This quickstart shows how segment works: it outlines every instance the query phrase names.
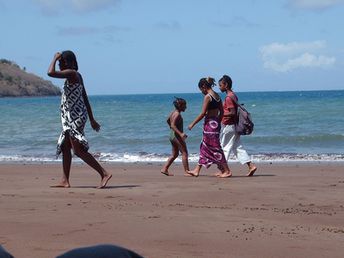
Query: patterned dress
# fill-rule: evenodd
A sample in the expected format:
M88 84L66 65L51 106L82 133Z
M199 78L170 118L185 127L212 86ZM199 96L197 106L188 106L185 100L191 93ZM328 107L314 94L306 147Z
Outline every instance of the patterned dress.
M220 165L226 163L226 160L221 146L219 137L221 128L220 118L216 117L206 117L204 121L203 134L203 138L200 147L200 155L198 164L203 166L207 168L212 164Z
M88 116L87 110L84 102L83 95L83 91L84 89L82 83L75 83L71 84L66 80L63 88L63 92L61 100L61 105L60 107L61 113L62 131L58 140L56 156L58 157L61 152L61 146L63 145L67 131L71 138L77 140L87 151L89 147L84 134L84 129Z

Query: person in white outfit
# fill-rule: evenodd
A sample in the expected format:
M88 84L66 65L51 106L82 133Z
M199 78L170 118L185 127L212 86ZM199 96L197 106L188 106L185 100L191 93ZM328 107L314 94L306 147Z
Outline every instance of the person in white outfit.
M222 124L221 129L220 139L221 145L223 149L226 160L228 160L231 153L235 154L234 155L241 164L247 164L248 168L248 172L247 176L253 176L257 169L257 167L252 163L251 158L243 147L240 140L240 135L235 132L235 124L237 120L237 105L238 99L236 95L232 90L232 80L228 75L224 75L219 81L219 88L222 92L226 92L227 96L223 102L224 114L221 123ZM233 100L235 98L236 102Z

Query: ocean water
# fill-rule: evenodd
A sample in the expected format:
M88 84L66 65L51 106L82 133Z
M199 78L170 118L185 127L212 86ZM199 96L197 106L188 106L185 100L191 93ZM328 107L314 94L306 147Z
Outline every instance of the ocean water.
M253 135L241 137L243 144L255 162L276 161L344 161L344 90L340 91L309 91L287 92L249 92L237 93L240 101L251 113L255 126ZM187 101L187 111L182 114L184 118L184 130L188 135L187 142L191 161L197 161L199 148L202 136L202 121L191 131L187 131L187 126L200 112L203 96L199 92L189 94L163 94L96 96L89 96L95 118L102 125L100 133L93 131L88 123L86 129L86 135L90 145L90 152L96 155L99 160L110 162L144 162L165 161L171 150L169 139L169 129L166 123L166 118L173 109L173 96L184 97ZM60 97L46 97L42 98L0 98L1 121L0 126L0 162L55 162L56 143L61 130L59 110ZM228 162L235 162L234 158Z

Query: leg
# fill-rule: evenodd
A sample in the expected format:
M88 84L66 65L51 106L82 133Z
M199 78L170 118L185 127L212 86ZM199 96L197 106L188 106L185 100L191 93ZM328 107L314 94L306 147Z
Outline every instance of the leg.
M234 137L233 148L233 152L237 159L241 164L246 164L250 162L251 160L250 156L248 154L241 143L240 136L241 135L237 135Z
M84 150L83 146L76 140L75 140L70 137L71 144L75 154L85 162L99 173L101 177L101 182L98 188L104 188L112 176L112 175L107 172L98 162L88 151Z
M220 171L220 173L217 173L216 176L220 178L227 178L232 176L232 174L229 168L227 163L223 163L223 164L218 165L218 167Z
M232 125L227 125L222 129L220 138L222 147L226 158L226 160L228 160L230 153L233 152L233 153L237 159L241 164L247 164L249 171L247 175L247 176L251 176L256 172L257 168L251 161L251 158L241 144L240 135L236 134L235 131L235 127Z
M173 174L170 174L168 171L169 168L176 158L178 157L179 151L178 145L173 141L171 141L172 149L172 153L170 157L168 159L166 163L163 168L162 168L160 172L165 175L169 176L173 176Z
M253 176L257 169L257 168L251 161L246 163L249 169L249 171L247 175L248 176Z
M188 152L186 151L184 152L183 150L182 155L182 161L184 169L184 174L185 176L189 176L189 174L187 173L189 170L188 156Z
M221 146L223 150L225 157L225 158L228 162L229 157L233 150L233 146L235 139L235 132L234 125L223 125L222 129L221 127L220 140Z
M195 168L195 169L191 171L187 171L187 175L188 174L192 176L198 177L201 169L202 167L203 166L198 164Z
M187 147L185 141L178 141L178 146L179 150L182 154L182 162L184 170L184 174L185 176L189 176L191 175L187 172L191 169L189 169L188 156L188 152Z
M233 152L236 157L241 164L246 164L248 167L248 171L247 176L254 176L252 175L256 172L257 168L251 161L251 158L241 144L240 135L236 135L234 138L233 147Z
M71 146L69 136L66 132L65 139L62 146L61 145L62 155L63 171L63 175L61 180L59 184L51 186L52 187L62 187L69 188L70 186L69 180L71 164L72 159L71 150Z

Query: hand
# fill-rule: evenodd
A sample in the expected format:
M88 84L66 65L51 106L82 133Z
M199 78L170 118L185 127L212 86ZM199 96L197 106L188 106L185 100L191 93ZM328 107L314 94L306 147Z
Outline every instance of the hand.
M190 130L194 127L193 126L191 123L188 127L189 131Z
M54 58L57 62L57 60L61 59L62 54L59 52L57 52L54 56Z
M95 120L91 120L90 122L91 126L93 129L94 130L97 132L100 130L100 124L98 124Z
M184 133L183 132L181 136L183 137L181 138L185 140L188 136Z

